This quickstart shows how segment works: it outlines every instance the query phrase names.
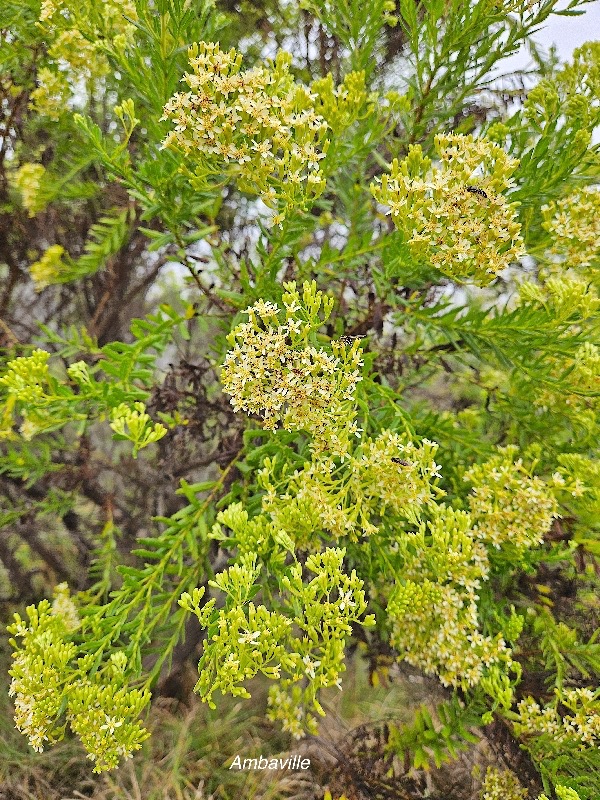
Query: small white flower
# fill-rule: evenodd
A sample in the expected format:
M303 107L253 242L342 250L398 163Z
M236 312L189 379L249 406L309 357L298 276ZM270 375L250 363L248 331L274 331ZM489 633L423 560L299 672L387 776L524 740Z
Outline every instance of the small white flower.
M238 643L244 644L245 643L253 644L257 644L258 640L260 636L260 631L256 631L252 632L246 632L241 635L238 639Z
M305 665L305 671L308 676L313 679L315 678L316 674L315 669L321 665L321 661L312 661L308 655L305 655L302 660Z

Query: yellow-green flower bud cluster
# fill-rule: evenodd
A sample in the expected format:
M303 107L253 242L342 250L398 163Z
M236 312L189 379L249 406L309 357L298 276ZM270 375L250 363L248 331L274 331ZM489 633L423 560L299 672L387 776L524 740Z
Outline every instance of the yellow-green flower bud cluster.
M585 342L576 352L574 358L574 368L571 374L575 379L572 386L580 391L592 394L600 392L600 347L589 342Z
M93 380L86 362L76 362L67 368L68 377L82 389L78 397L71 387L52 376L48 366L49 353L37 348L30 356L17 358L9 361L5 372L0 378L0 393L5 394L3 412L0 418L0 437L5 438L14 438L13 423L15 417L21 417L20 434L26 441L40 433L50 431L71 421L87 419L89 412L84 404L76 404L77 399L87 391L95 403L99 400L111 417L110 426L115 433L113 438L117 440L130 440L133 444L133 454L135 458L138 451L166 435L168 429L163 425L152 421L143 403L135 402L131 405L124 403L114 406L106 402L106 396L98 398L97 383Z
M302 565L296 562L280 580L282 600L281 611L269 611L264 605L256 606L250 601L258 589L255 582L261 569L256 562L256 555L247 553L235 564L217 575L211 585L226 595L225 607L217 610L215 597L200 607L201 591L182 595L179 604L196 615L208 633L199 667L200 678L196 687L204 701L214 707L212 696L216 690L243 697L251 697L243 683L260 672L268 678L279 681L279 693L282 699L287 690L300 682L304 684L301 694L302 703L323 715L316 696L320 689L340 684L340 676L344 668L344 649L353 624L361 618L367 608L362 583L354 570L349 576L343 572L345 549L329 549L310 555L305 561L305 569L315 577L304 583ZM314 718L303 710L299 715L293 703L283 702L270 710L272 717L284 721L286 728L298 736L305 734L301 723L314 730ZM367 618L362 624L373 624L373 619Z
M256 554L264 563L284 565L287 551L293 551L297 537L292 541L285 530L274 520L263 514L259 514L251 519L241 503L233 503L217 515L217 520L212 529L211 538L226 542L225 546L231 549L235 548L240 556ZM231 534L227 535L223 532L222 525L226 526L231 530Z
M562 322L574 317L584 320L588 319L594 315L600 307L600 297L595 287L578 276L552 276L541 285L530 281L523 282L519 288L519 303L545 308L556 319Z
M578 520L583 530L588 530L592 529L600 515L600 463L594 458L575 453L565 453L559 455L558 459L561 465L561 470L568 474L571 484L570 488L569 507L573 514Z
M30 356L16 358L9 362L6 372L0 378L0 386L4 386L10 398L25 403L35 403L44 397L49 375L48 363L49 353L37 348Z
M258 483L265 491L262 501L262 510L276 530L284 530L298 548L311 550L317 548L324 533L336 537L349 536L352 541L378 531L377 523L387 509L396 516L416 523L421 508L444 493L434 485L439 468L434 459L437 445L425 439L418 445L395 433L386 430L373 439L369 437L354 450L350 457L338 464L331 457L317 456L291 475L273 459L266 459L258 475Z
M435 136L435 148L438 158L436 164L424 156L420 145L412 145L404 161L393 160L390 174L384 174L371 188L374 197L383 204L388 205L394 225L402 232L414 258L420 262L430 264L452 279L461 281L471 279L484 286L524 253L515 204L508 203L502 192L512 184L511 176L519 164L497 145L487 140L455 134Z
M6 393L2 418L2 427L0 432L3 438L14 438L13 423L15 412L19 413L21 418L20 433L24 439L29 440L42 431L47 430L60 421L64 421L64 409L61 417L55 417L49 407L51 399L49 392L50 375L47 362L50 354L37 348L30 356L16 358L8 362L6 372L0 378L0 390L4 387Z
M490 766L487 770L481 789L480 800L528 800L529 796L528 790L522 786L515 773L509 770L500 770L494 767Z
M377 98L377 93L367 93L365 82L365 72L349 72L344 78L343 83L336 88L331 73L326 76L315 81L311 84L310 89L315 98L315 109L318 114L325 119L333 137L342 133L358 120L361 114L367 115L371 112L374 102Z
M233 50L224 53L216 43L199 42L191 47L189 53L193 73L183 76L191 91L176 94L165 106L163 119L171 119L175 127L166 137L164 146L178 148L186 154L195 170L194 185L200 190L209 188L214 177L233 177L242 191L260 195L269 208L279 209L274 221L280 223L292 207L306 207L323 192L325 183L319 164L327 149L327 122L315 109L316 95L295 81L290 73L291 56L280 51L274 63L241 71L242 57Z
M195 688L212 708L216 707L212 699L213 692L218 691L249 699L250 693L242 684L260 672L270 678L277 679L281 676L281 669L287 658L285 643L288 638L291 621L280 614L270 611L263 605L256 606L250 601L246 610L240 607L220 611L217 623L217 630L205 647L205 652L211 655L210 668L201 669L200 678Z
M562 199L542 207L543 221L542 225L549 232L553 239L551 252L558 255L566 266L585 270L589 267L598 267L600 258L600 190L595 187L588 187L576 191Z
M106 73L108 64L102 59L98 60L96 56L96 48L93 42L89 40L77 29L68 29L62 31L48 49L48 55L52 57L56 63L65 62L79 73L87 71L93 64L96 76ZM108 3L101 8L108 7L112 4Z
M332 458L316 458L306 464L303 469L295 471L291 476L286 474L285 467L277 474L277 461L267 459L258 474L258 483L265 491L262 501L262 510L277 529L284 530L292 539L298 548L312 550L319 548L323 531L337 538L347 535L355 539L362 532L367 532L368 519L359 503L353 504L348 491L347 481Z
M391 642L405 660L429 674L437 674L442 684L467 688L480 682L485 669L502 662L511 665L510 651L500 634L493 638L480 633L477 607L478 589L487 577L489 568L486 549L476 538L469 515L465 512L440 505L433 510L432 517L427 523L421 523L415 533L402 534L398 540L398 549L403 557L402 580L392 591L386 610L392 623Z
M135 32L135 27L128 20L138 18L134 0L103 0L102 4L90 0L42 0L38 25L43 29L47 47L47 53L51 65L41 67L36 74L36 87L31 94L31 104L37 113L57 121L69 108L69 103L82 77L89 79L100 79L109 72L108 61L103 51L109 43L118 50L124 48Z
M334 455L344 456L348 451L351 439L358 434L353 403L355 388L361 378L360 369L362 362L357 341L349 349L342 343L333 342L333 356L309 343L309 334L322 323L317 315L323 295L306 282L302 306L294 283L286 284L287 293L283 299L286 315L285 323L280 320L281 311L276 304L260 301L245 311L251 320L239 325L229 334L228 341L232 346L222 367L221 380L224 391L230 395L233 409L262 415L265 429L274 430L279 422L288 431L304 430L311 434L315 449L327 449ZM310 302L317 303L312 318L307 317ZM326 298L324 304L326 316L331 312L331 301Z
M10 179L11 184L20 192L22 205L27 210L30 217L34 216L45 209L48 201L48 195L44 188L44 181L46 174L46 170L43 165L34 163L23 163Z
M581 800L579 793L575 790L569 787L558 785L554 787L557 799L560 800ZM539 800L548 800L548 798L544 795L540 795Z
M318 731L317 721L314 715L307 711L303 689L299 686L293 686L289 691L284 691L279 684L275 684L269 689L267 717L272 721L280 723L283 731L287 732L296 739L301 739L308 733L316 735Z
M521 551L541 544L550 528L553 518L558 516L558 505L551 486L561 487L565 481L558 475L548 483L535 476L524 465L522 459L514 460L518 448L511 446L505 448L486 462L472 467L465 473L464 479L473 485L468 501L476 535L481 541L498 549L507 545Z
M539 126L559 116L563 118L566 126L577 129L579 142L585 149L591 140L590 132L598 123L600 88L600 46L598 42L591 41L574 50L571 62L567 62L554 76L543 80L529 92L524 105L524 115Z
M121 404L113 409L111 416L112 420L110 426L115 433L114 439L131 441L134 445L133 454L135 459L139 450L164 437L168 429L160 423L153 423L146 411L144 403L136 401L132 408L125 403Z
M78 648L69 635L80 627L79 614L65 583L56 587L52 606L46 599L27 609L28 623L15 613L15 622L7 628L12 636L23 639L20 646L14 637L9 641L14 649L9 694L14 700L16 727L26 735L34 750L41 752L45 742L51 743L63 739L66 723L61 719L64 711L69 726L80 738L90 758L95 762L94 773L115 767L121 757L129 758L148 735L137 718L149 701L149 692L126 689L124 672L128 661L123 653L113 653L107 667L90 677L88 673L95 658L88 656L78 657Z
M593 691L587 688L557 689L555 702L543 707L530 696L518 703L518 720L513 723L518 736L535 737L546 734L552 738L553 746L558 742L569 740L578 742L581 747L598 747L600 743L600 690ZM557 707L560 703L569 713L559 714Z
M480 800L527 800L530 796L528 790L522 786L515 773L509 770L500 770L490 765L487 770L481 789ZM554 789L558 800L582 800L575 790L568 787L557 785ZM548 800L547 795L543 794L538 796L538 800Z
M48 117L50 120L57 121L68 108L68 101L71 96L71 90L67 76L64 72L47 67L43 67L38 70L36 78L36 87L30 94L30 104L37 114Z
M149 735L137 718L148 704L150 698L148 692L111 685L100 685L96 683L81 681L69 689L67 717L71 728L79 737L90 758L94 763L94 772L99 773L117 767L121 758L126 759L133 757L133 752L140 749L142 743Z
M29 269L31 277L35 283L38 291L53 283L57 282L63 272L66 266L62 258L65 252L64 248L60 245L53 245L48 247L39 260L31 264Z
M13 429L15 416L21 417L20 434L25 440L29 440L39 433L50 429L59 422L65 422L64 415L55 417L49 407L51 399L48 386L51 379L47 362L50 355L45 351L36 348L30 356L17 358L9 361L4 375L0 376L0 391L4 387L3 407L0 422L0 438L13 439L17 436Z
M353 454L351 487L357 501L369 506L371 513L382 515L386 509L413 522L417 521L419 513L424 506L443 494L434 484L434 479L440 477L439 466L434 460L438 445L424 438L418 446L402 436L387 429L374 439L366 439Z
M13 663L9 672L12 678L8 694L14 698L15 715L14 719L17 728L28 737L29 743L34 750L41 752L45 741L52 742L61 739L65 728L58 723L59 712L69 675L69 666L77 652L77 646L65 640L68 630L64 619L58 614L53 614L49 601L45 600L37 606L27 607L29 626L16 614L14 623L9 628L9 632L14 636L23 638L23 648L18 648L15 640L11 638L10 643L17 650L13 654Z

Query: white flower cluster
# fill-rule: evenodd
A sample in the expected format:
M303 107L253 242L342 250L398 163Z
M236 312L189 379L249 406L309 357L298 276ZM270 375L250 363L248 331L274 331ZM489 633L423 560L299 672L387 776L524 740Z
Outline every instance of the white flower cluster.
M481 800L529 800L529 793L527 789L523 787L515 773L509 770L500 770L494 767L490 766L487 770L481 789Z
M489 568L485 546L477 540L468 513L441 505L436 507L431 522L421 523L416 533L402 534L398 539L399 551L403 557L402 577L391 594L387 608L392 624L391 642L406 661L430 674L437 674L443 685L467 688L480 682L485 670L500 662L511 664L510 651L501 636L489 637L480 633L477 604L481 582L487 579Z
M382 516L386 507L392 512L415 522L422 507L444 493L435 487L434 480L440 477L440 466L434 461L438 444L423 438L418 446L401 435L386 429L374 439L366 439L353 454L353 474L351 486L358 501L369 505L371 513Z
M201 42L188 51L193 72L183 77L191 91L176 94L165 106L163 118L172 120L175 126L165 139L164 146L178 148L189 156L196 169L196 184L200 189L207 177L231 174L243 191L261 194L267 205L275 209L281 200L281 209L274 221L282 222L287 209L315 198L323 191L326 182L318 166L327 149L327 122L315 110L316 95L295 81L289 71L291 56L280 51L273 65L241 71L242 57L233 50L223 53L218 44Z
M70 591L67 583L61 583L54 588L54 599L52 605L52 614L61 618L67 631L71 632L77 629L81 623L77 608L70 595Z
M388 206L395 225L404 235L412 254L417 260L429 263L451 278L457 280L473 279L484 286L525 252L514 204L509 204L502 192L512 184L511 176L519 164L498 146L486 140L455 134L435 136L435 147L439 160L433 168L431 159L424 157L420 145L412 145L406 159L401 162L393 161L390 174L384 174L370 189L378 201Z
M312 327L302 319L300 306L283 297L288 319L282 323L279 318L280 310L276 304L260 301L245 311L251 321L237 325L227 339L232 344L222 368L221 380L224 391L230 395L233 408L261 415L265 429L275 430L279 422L286 430L295 431L303 430L311 434L314 446L342 456L348 452L349 442L358 432L354 416L354 392L361 378L360 369L362 362L357 342L348 351L344 345L335 343L334 356L306 341Z
M599 692L586 688L556 690L557 702L543 707L530 696L519 702L518 707L519 720L514 723L516 733L520 736L536 736L547 734L552 737L553 743L568 740L575 741L587 747L600 745L600 711ZM558 701L572 713L559 714L557 708Z
M550 528L553 518L558 516L558 504L549 484L537 477L531 476L523 464L522 459L514 460L517 447L501 448L500 453L483 464L474 465L464 475L464 480L472 483L473 487L468 499L477 537L497 549L508 544L521 551L541 544ZM563 485L564 481L558 474L551 482Z
M551 252L564 259L565 266L578 268L584 270L592 266L599 266L600 252L600 190L596 187L585 187L558 201L542 207L544 221L543 226L553 237Z

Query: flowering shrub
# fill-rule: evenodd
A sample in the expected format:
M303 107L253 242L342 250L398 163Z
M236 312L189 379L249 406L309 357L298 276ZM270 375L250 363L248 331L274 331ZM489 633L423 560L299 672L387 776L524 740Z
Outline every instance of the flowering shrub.
M98 773L131 758L148 735L141 714L181 666L184 636L201 649L195 692L214 709L224 693L247 700L253 678L268 684L267 718L295 738L318 732L326 690L343 691L348 650L366 656L374 682L384 657L397 666L390 674L416 673L439 682L445 698L435 711L422 707L407 725L388 724L386 750L395 765L438 766L481 737L515 757L514 771L490 767L480 788L481 799L595 800L600 794L600 646L597 641L600 480L597 401L600 391L598 176L598 45L587 44L564 66L540 57L538 82L506 108L488 90L490 71L559 8L556 1L351 3L276 4L282 17L251 2L233 15L209 0L114 3L14 0L0 59L6 123L2 129L3 214L10 215L9 235L0 242L0 505L2 581L15 592L10 693L17 727L38 751L68 735L77 736Z

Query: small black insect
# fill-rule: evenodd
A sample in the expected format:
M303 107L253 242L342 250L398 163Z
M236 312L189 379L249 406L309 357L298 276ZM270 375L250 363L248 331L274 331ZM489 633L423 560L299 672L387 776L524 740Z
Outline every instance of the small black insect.
M471 186L470 185L465 187L467 191L473 194L475 194L484 198L487 199L488 197L487 193L483 190L477 187Z
M339 341L345 344L352 344L354 339L359 339L366 338L363 336L356 336L344 335L339 338Z
M391 460L393 462L399 464L403 466L411 466L410 462L396 457L392 457Z

